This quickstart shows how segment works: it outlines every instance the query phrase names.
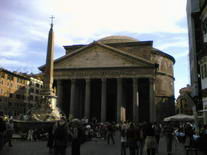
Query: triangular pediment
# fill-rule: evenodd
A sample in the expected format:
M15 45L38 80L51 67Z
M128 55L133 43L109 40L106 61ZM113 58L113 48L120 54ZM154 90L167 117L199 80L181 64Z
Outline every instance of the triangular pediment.
M112 67L152 67L155 65L150 62L142 58L140 58L130 55L127 53L118 49L99 43L96 42L89 45L80 49L70 53L65 56L60 58L55 61L54 66L56 68L87 68Z

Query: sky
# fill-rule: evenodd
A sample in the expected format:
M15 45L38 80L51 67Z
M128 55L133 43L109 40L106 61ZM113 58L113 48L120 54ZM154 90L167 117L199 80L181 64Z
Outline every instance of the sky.
M157 48L162 51L174 57L176 61L174 66L175 88L175 97L179 96L179 89L190 83L188 51L188 36L186 10L186 0L0 0L0 66L11 71L16 71L30 73L39 73L38 67L44 64L46 60L47 39L51 21L50 16L55 16L54 22L55 44L55 59L63 56L65 52L63 46L67 45L82 44L87 44L95 40L97 40L107 36L118 35L130 36L141 41L153 41L153 47Z

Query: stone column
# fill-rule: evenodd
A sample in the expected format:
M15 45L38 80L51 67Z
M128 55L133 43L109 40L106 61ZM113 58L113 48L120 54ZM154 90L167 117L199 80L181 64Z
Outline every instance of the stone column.
M150 93L150 103L149 108L150 106L150 112L149 110L150 114L150 122L155 122L156 120L156 113L155 98L155 79L154 78L150 78L149 80L149 84L150 86L149 87L150 91L149 89Z
M106 95L107 97L106 92L106 79L102 79L102 83L101 98L101 121L104 122L106 121Z
M75 108L76 105L75 100L75 94L76 84L75 86L76 81L77 80L73 79L71 81L71 91L70 106L70 114L74 117L76 117Z
M122 99L123 90L122 89L122 79L117 79L117 113L116 118L117 122L120 122L121 120L121 113Z
M61 80L57 80L57 105L62 111L62 107L63 95L63 90L62 81Z
M138 96L139 98L138 93L138 82L136 78L133 78L133 121L138 122L139 120L138 115L139 117L138 105L139 107L139 101Z
M90 90L91 86L91 80L90 79L86 79L85 82L86 83L85 88L85 103L84 112L84 116L88 119L90 119L90 103L91 89Z

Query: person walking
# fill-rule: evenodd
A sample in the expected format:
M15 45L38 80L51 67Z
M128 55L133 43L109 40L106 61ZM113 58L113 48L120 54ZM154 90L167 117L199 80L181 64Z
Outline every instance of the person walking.
M120 130L121 138L121 155L126 155L126 149L127 135L127 129L126 124L123 124L121 127L121 132Z
M34 140L33 137L33 131L34 133L33 129L29 129L28 131L27 140L29 141L33 141Z
M155 137L157 146L156 147L156 153L158 153L159 149L159 144L160 138L161 128L159 123L157 123L154 125L155 133Z
M114 137L114 129L112 124L109 124L107 128L107 144L110 144L110 139L114 145L115 144Z
M146 136L144 130L144 124L141 124L139 128L139 137L140 141L139 146L139 155L143 155L143 153L145 141Z
M129 148L130 155L135 155L136 150L137 146L137 141L136 143L137 137L137 131L136 131L134 123L131 123L130 126L127 131L127 144Z
M72 145L71 154L74 155L80 155L80 147L83 142L84 142L85 138L84 132L82 127L81 126L79 122L75 122L73 125L71 133L70 133L72 137Z
M58 121L57 125L54 130L54 155L66 155L66 151L68 139L68 130L66 121L64 119L60 119L62 120Z
M155 155L156 151L156 145L155 132L154 128L153 128L151 123L148 123L146 127L146 136L145 145L147 153L147 155Z
M48 135L47 146L49 149L49 153L52 153L54 144L54 139L53 130L53 126L52 126L48 128Z
M8 143L9 147L12 147L13 146L11 140L12 142L12 138L14 130L14 125L12 117L7 123L7 129Z
M173 126L170 124L166 124L166 126L164 128L164 134L166 139L167 145L167 154L170 155L172 154L172 150L173 136Z

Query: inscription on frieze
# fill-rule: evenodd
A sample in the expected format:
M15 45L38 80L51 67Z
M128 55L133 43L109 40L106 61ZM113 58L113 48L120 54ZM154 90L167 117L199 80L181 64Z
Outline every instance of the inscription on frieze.
M86 70L73 70L55 71L54 73L55 79L64 78L62 79L67 79L86 78L115 78L124 77L128 78L137 77L150 77L154 76L153 71L153 69L137 69L123 70L119 69L121 70Z

